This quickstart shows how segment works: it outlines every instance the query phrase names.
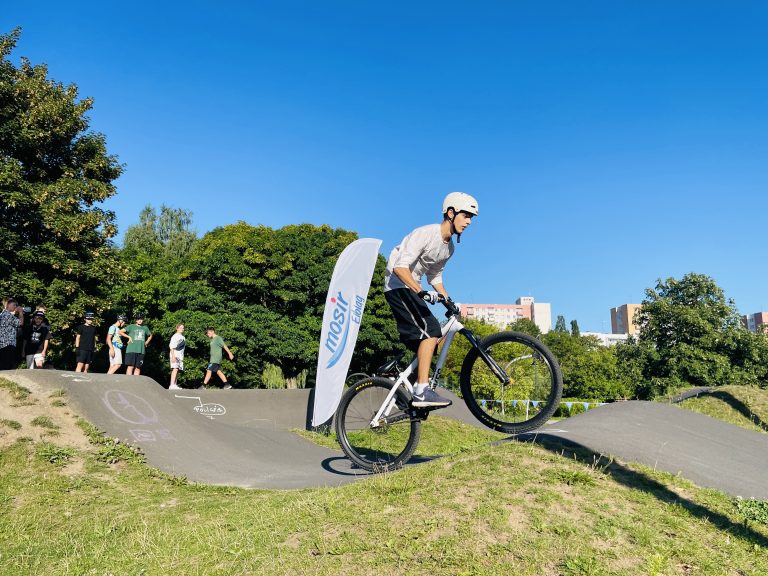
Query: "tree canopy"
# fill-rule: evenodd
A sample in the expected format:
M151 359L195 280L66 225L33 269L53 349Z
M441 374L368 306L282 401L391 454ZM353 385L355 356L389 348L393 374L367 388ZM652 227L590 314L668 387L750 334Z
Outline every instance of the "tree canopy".
M10 273L0 276L0 291L32 306L43 302L50 310L49 318L55 331L68 328L81 318L86 309L97 309L101 302L100 290L118 270L111 239L116 233L113 213L98 205L116 193L115 182L123 170L116 157L108 153L104 136L89 129L88 113L93 105L93 98L80 98L76 84L64 85L49 78L46 65L33 65L24 57L18 67L9 60L20 36L20 29L0 36L0 221L0 268Z

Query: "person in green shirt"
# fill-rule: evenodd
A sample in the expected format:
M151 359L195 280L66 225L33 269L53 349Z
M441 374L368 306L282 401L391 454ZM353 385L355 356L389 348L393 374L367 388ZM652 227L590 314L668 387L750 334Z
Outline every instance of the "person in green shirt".
M150 344L152 338L152 334L148 327L143 325L144 319L144 314L140 312L135 314L134 323L119 331L120 336L128 337L128 344L126 348L125 361L127 375L140 375L143 364L146 347Z
M216 373L223 384L222 389L231 389L232 387L227 381L225 374L221 371L222 351L225 351L228 355L231 362L235 358L221 337L217 335L214 327L207 327L207 336L211 339L210 346L210 359L207 367L203 385L207 385L210 380L213 373Z

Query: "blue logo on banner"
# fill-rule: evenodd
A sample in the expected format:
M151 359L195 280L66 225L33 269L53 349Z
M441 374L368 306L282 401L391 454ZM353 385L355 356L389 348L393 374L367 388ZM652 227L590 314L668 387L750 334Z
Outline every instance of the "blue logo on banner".
M362 317L365 300L362 296L355 296L354 308L350 309L349 303L345 298L340 290L335 298L331 298L331 302L334 306L325 343L325 347L331 352L331 357L328 362L326 367L329 368L333 367L343 355L346 348L351 322L360 324Z

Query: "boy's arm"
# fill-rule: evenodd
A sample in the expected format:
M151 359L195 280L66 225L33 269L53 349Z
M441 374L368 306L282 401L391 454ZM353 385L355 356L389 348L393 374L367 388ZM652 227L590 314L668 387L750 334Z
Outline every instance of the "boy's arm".
M432 284L433 288L439 293L447 300L449 297L447 292L444 287L445 286L441 283L434 283L436 284Z
M225 350L226 351L228 355L230 360L232 360L234 359L234 355L233 354L228 348L226 345L223 345L223 350Z
M149 345L153 337L154 336L150 333L148 338L147 339L145 343L145 347Z
M75 347L76 349L79 348L80 342L80 336L79 332L76 336L75 343Z
M412 276L409 268L403 267L396 267L392 270L398 278L408 287L412 290L417 293L422 290L421 286L414 280Z

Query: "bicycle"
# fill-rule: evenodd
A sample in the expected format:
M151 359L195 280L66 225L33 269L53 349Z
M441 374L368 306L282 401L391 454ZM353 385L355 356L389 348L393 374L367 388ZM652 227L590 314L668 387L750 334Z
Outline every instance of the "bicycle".
M442 344L430 382L432 389L437 385L455 335L460 332L469 342L471 347L463 361L460 374L460 390L466 406L480 422L492 429L514 435L530 431L546 423L558 407L562 394L562 376L558 362L546 346L531 335L512 331L498 332L480 340L459 321L459 308L450 300L441 299L448 319L442 328ZM415 373L417 362L416 358L405 369L389 377L373 376L357 381L343 394L335 415L335 430L343 452L357 466L372 473L397 469L410 459L418 445L422 423L435 408L416 408L411 405L412 385L409 377Z

